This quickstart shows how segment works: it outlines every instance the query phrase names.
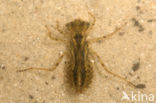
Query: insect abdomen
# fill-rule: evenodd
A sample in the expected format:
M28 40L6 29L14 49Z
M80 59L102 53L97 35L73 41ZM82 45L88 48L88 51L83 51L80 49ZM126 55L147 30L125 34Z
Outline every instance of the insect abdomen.
M70 53L70 61L67 72L68 81L71 87L72 88L73 88L75 92L80 93L84 91L85 89L85 88L89 87L93 75L91 63L89 62L88 51L87 43L82 43L81 41L80 43L80 38L78 38L79 40L74 40L76 41L71 43L72 47Z

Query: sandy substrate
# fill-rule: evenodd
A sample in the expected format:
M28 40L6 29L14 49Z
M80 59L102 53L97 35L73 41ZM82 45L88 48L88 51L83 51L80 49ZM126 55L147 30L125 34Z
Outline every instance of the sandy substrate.
M156 55L156 0L76 0L4 0L0 0L0 103L148 103L155 103L156 101L152 99L152 96L156 96ZM18 73L15 71L22 69L33 67L37 67L50 68L59 56L59 53L67 50L64 44L50 40L46 34L47 32L45 25L51 27L51 25L56 26L56 21L59 21L60 28L65 29L65 24L77 18L81 18L83 20L91 22L92 18L88 15L88 11L92 13L96 18L96 22L93 29L89 32L89 38L94 38L109 34L115 30L115 28L122 26L126 22L128 23L114 36L102 42L102 41L93 44L92 48L96 51L103 61L111 71L126 78L130 81L136 84L142 83L146 85L146 89L142 90L135 89L131 87L125 82L113 76L105 71L97 60L93 60L98 63L96 66L101 73L97 72L97 69L94 69L94 77L91 86L82 94L75 97L68 94L67 91L64 80L64 72L65 62L68 57L65 57L56 70L52 72L40 71L30 71ZM123 92L126 93L130 98L132 94L136 95L136 99L122 100ZM57 37L63 37L59 32L52 28L51 29L52 33ZM139 99L144 94L148 98Z

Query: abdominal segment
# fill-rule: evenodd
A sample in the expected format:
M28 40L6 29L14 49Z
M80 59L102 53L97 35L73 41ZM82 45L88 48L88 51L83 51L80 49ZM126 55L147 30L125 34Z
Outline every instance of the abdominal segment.
M86 88L88 88L91 83L91 82L93 75L93 71L92 66L89 60L88 60L89 58L87 57L88 55L86 51L83 51L87 48L73 48L72 52L71 50L69 54L70 55L70 59L68 63L68 65L66 69L66 74L67 80L71 89L76 93L80 93L84 92ZM76 49L78 50L75 50Z

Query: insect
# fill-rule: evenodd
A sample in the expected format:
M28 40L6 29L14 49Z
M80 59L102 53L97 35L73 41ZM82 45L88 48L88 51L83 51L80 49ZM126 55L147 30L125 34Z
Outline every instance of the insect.
M106 72L107 72L115 77L116 77L126 82L132 86L137 88L142 87L142 84L138 85L136 85L129 81L123 77L110 71L105 65L102 61L100 57L95 51L91 49L90 45L100 40L104 40L109 38L111 37L123 28L126 24L126 23L122 26L121 27L116 29L115 31L111 33L101 37L95 38L88 40L87 38L95 23L95 17L89 12L88 12L91 17L92 17L92 21L91 23L80 19L75 19L75 20L70 22L65 25L66 27L66 31L62 31L59 26L59 24L57 21L57 27L52 27L65 37L65 38L66 39L53 37L53 36L48 26L44 26L47 28L48 32L47 35L48 33L49 38L55 41L66 44L67 49L66 52L62 53L52 68L38 68L34 67L16 71L18 72L22 72L30 70L37 70L54 71L60 63L65 55L66 55L68 60L67 61L65 68L65 74L66 80L68 84L74 93L77 94L83 93L90 85L92 83L93 73L93 65L94 65L91 61L95 56L100 63Z

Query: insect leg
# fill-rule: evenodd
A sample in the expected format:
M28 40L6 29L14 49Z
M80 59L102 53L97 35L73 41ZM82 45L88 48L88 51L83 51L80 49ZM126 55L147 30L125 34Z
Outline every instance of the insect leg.
M60 56L56 62L52 67L53 68L43 68L33 67L21 70L17 70L17 72L22 72L30 70L37 70L50 71L54 71L58 66L61 62L64 56L64 54L60 55Z
M128 23L126 22L125 24L118 28L116 28L116 30L111 33L105 35L101 37L96 38L89 40L89 43L93 43L107 39L111 37L116 34L118 33L116 32L118 32Z
M48 31L47 36L48 34L48 37L52 40L63 42L64 42L66 41L60 38L53 37L51 31L47 25L45 26Z
M107 72L115 77L116 77L126 82L135 88L137 88L138 85L133 84L132 82L117 74L116 74L109 70L103 62L98 54L90 48L90 50L93 56L94 55L96 57L106 72Z
M90 29L91 31L94 26L96 21L95 17L92 13L88 11L88 13L92 18L93 19L88 31L89 33ZM88 34L87 32L86 34Z
M65 34L67 33L63 33L65 32L60 29L59 21L56 21L57 24L56 27L52 27L55 29L61 34L67 35Z

